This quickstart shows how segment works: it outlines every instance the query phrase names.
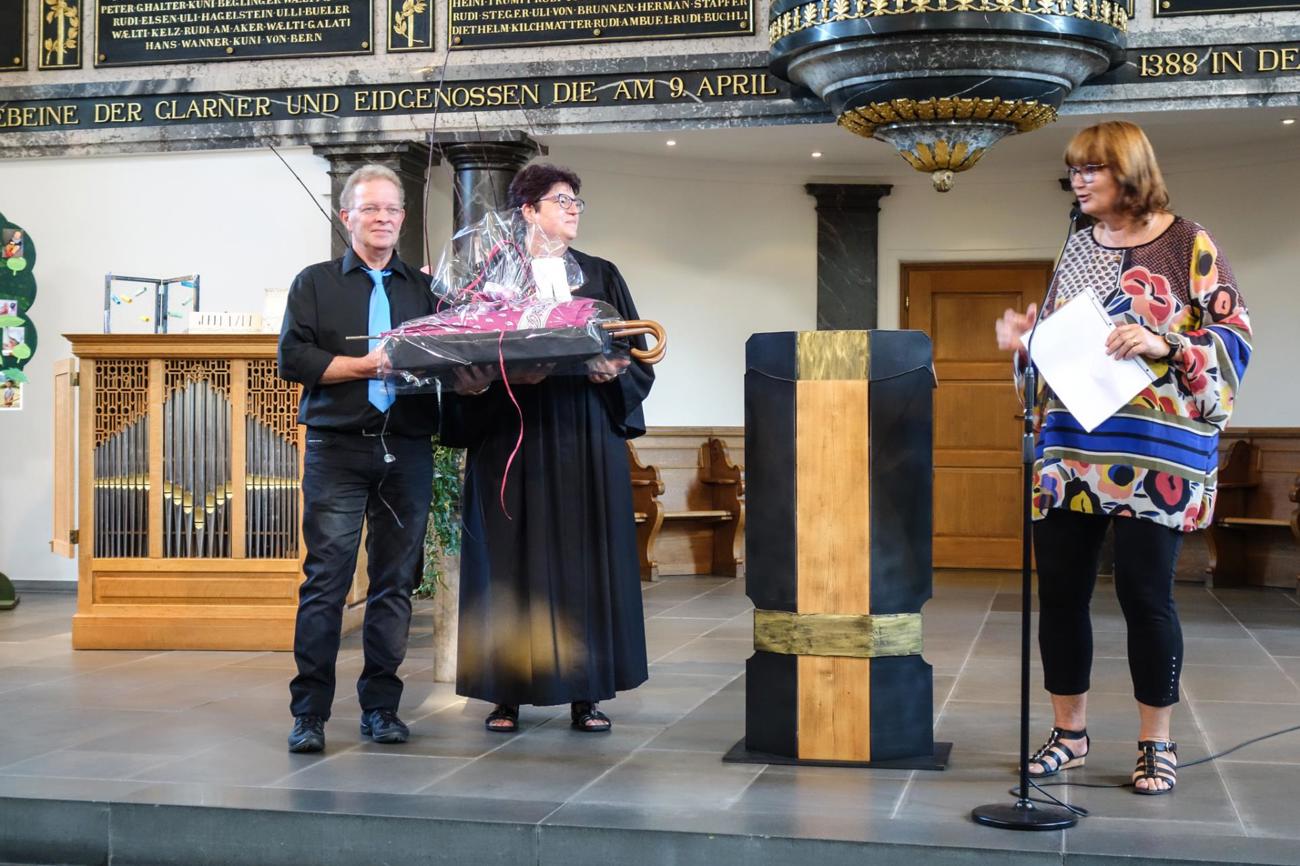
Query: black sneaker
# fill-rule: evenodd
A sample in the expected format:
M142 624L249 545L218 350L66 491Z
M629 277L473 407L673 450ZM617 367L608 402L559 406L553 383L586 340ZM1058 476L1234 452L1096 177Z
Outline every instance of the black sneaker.
M324 719L316 716L303 715L295 717L294 726L288 738L289 751L293 753L313 753L323 751L325 747L324 726Z
M374 742L384 744L405 743L409 737L409 729L398 717L395 711L388 709L376 709L363 712L360 723L360 732L362 736L370 737Z

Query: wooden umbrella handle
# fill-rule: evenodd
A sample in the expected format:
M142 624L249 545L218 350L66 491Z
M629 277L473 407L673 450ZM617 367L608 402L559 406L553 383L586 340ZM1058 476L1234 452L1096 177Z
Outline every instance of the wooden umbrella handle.
M631 357L642 363L653 365L659 362L666 355L667 337L663 326L653 320L627 320L603 323L602 327L610 333L612 337L621 338L642 335L653 336L655 341L654 348L646 350L634 348L630 351Z

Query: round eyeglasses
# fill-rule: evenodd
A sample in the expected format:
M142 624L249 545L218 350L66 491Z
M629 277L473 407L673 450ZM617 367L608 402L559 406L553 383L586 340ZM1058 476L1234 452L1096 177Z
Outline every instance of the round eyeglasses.
M567 194L561 193L554 196L543 197L537 201L552 201L558 204L562 210L568 211L571 207L575 209L577 213L582 213L585 209L585 200Z
M1086 184L1092 183L1095 179L1097 172L1107 167L1107 164L1088 164L1081 166L1068 166L1068 172L1069 180L1073 181L1076 176L1081 177L1083 182Z

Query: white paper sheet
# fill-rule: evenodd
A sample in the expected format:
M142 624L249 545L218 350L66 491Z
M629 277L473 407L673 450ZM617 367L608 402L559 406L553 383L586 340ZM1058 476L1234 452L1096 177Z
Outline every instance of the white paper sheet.
M1109 334L1116 326L1093 293L1082 293L1069 301L1040 323L1034 336L1032 354L1034 362L1048 384L1086 431L1091 432L1155 379L1149 368L1140 358L1117 360L1106 353L1105 345ZM1021 339L1022 344L1028 345L1028 331Z

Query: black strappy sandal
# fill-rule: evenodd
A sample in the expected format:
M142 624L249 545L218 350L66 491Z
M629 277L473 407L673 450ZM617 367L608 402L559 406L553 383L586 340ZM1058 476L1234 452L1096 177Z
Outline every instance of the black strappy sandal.
M1090 741L1086 729L1075 731L1053 727L1047 741L1029 760L1030 769L1029 778L1035 779L1053 776L1062 771L1084 765L1086 756L1090 748ZM1073 750L1062 742L1063 739L1084 739L1084 754L1076 755ZM1036 764L1042 770L1037 773L1032 772Z
M1172 792L1177 783L1177 745L1174 741L1142 740L1137 743L1141 754L1138 759L1132 778L1135 793L1143 795L1161 795ZM1154 786L1163 781L1166 787L1157 787L1139 788L1136 783L1144 778ZM1167 753L1173 756L1173 760L1161 753Z
M518 729L519 706L515 705L498 704L485 720L487 730L499 733L515 733Z
M572 702L571 709L571 726L575 729L587 733L602 733L611 731L612 723L607 716L597 709L597 703L585 701Z

